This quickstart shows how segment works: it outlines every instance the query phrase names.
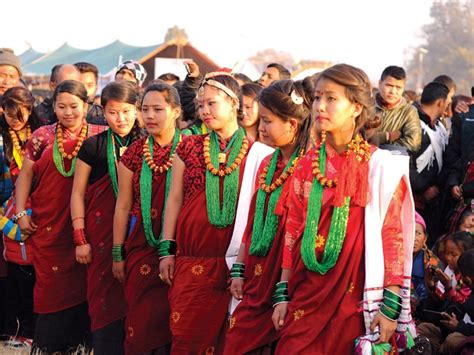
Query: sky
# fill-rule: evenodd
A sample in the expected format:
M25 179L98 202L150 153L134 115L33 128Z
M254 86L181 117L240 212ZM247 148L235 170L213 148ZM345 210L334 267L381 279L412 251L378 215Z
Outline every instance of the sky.
M376 81L384 68L389 65L404 65L414 47L422 42L421 31L423 25L431 22L430 10L433 0L239 0L235 1L223 0L117 0L113 1L97 0L10 0L2 3L2 31L0 37L0 47L11 47L19 54L26 50L29 44L35 49L42 52L54 50L65 42L78 48L91 49L106 45L117 39L132 45L152 45L162 43L167 29L176 25L185 29L192 44L205 53L220 66L233 67L236 62L244 60L261 50L268 48L289 52L296 59L307 59L348 63L359 67L366 71L372 81Z

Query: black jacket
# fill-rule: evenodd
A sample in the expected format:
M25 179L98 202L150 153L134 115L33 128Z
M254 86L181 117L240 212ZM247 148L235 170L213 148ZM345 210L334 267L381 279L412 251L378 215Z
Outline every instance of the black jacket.
M52 98L45 98L41 103L34 108L35 113L38 118L39 122L41 126L53 124L53 123L57 122L57 118L54 112L53 106L53 102ZM88 111L86 119L88 123L99 125L108 125L104 117L102 106L91 103L89 103Z
M465 183L464 179L466 174L467 169L470 163L474 161L474 104L469 106L469 110L467 113L454 115L452 119L452 134L445 155L447 174L446 187L450 189L453 186L463 185L463 191L464 197L470 198L474 197L474 182L469 183Z
M431 141L429 135L422 129L421 143L420 148L416 153L411 152L410 157L410 180L412 191L416 194L423 194L430 186L436 186L439 188L443 186L442 176L439 171L438 161L434 158L433 164L424 168L420 173L417 172L416 159L421 156L430 145ZM416 106L421 121L433 128L430 117L417 105ZM435 124L441 124L439 121Z
M459 306L463 312L467 313L471 319L472 320L474 320L474 293L471 292L471 294L468 298L465 303L459 305ZM465 323L463 320L460 320L456 329L456 331L464 335L469 336L474 336L474 324Z
M53 105L53 99L48 97L47 97L39 104L35 107L34 106L34 111L38 119L41 126L53 124L53 123L57 122L57 118L54 112Z

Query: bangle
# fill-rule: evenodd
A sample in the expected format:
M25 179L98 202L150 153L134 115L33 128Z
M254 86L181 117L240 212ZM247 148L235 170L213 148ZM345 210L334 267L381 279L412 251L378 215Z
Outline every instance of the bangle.
M120 262L125 260L125 253L124 244L114 244L112 247L112 261L115 262Z
M77 229L73 230L73 240L76 246L80 246L88 244L88 242L85 237L84 227L79 229Z
M177 245L175 240L167 239L162 239L159 244L157 252L160 260L167 257L175 256L176 254Z
M79 220L80 219L85 220L85 217L76 217L72 219L72 222L76 221L74 220Z
M385 318L391 321L395 321L397 320L396 318L391 316L391 314L384 310L384 309L383 305L379 310L379 314L380 314Z
M276 284L276 288L272 296L272 299L273 307L281 303L287 303L291 300L290 299L288 292L288 281L281 281Z
M402 299L400 295L385 287L384 292L384 297L382 305L380 307L379 311L384 317L393 321L396 321L399 317L401 313L402 309Z
M17 221L26 215L27 215L27 211L26 209L18 213L14 216L15 220L15 222Z
M230 271L230 278L233 279L244 279L245 269L245 264L241 263L234 263Z

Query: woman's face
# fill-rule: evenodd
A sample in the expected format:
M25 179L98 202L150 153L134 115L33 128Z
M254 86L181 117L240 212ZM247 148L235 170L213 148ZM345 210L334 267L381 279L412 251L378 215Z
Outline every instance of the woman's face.
M446 261L448 265L453 271L457 271L457 262L459 258L463 252L463 250L456 245L453 241L449 240L446 242L445 257Z
M259 135L266 144L275 147L283 147L291 143L295 138L297 123L296 119L290 119L286 121L274 114L263 105L259 103Z
M237 105L225 92L209 85L204 85L204 86L197 98L198 108L198 112L201 119L210 130L219 130L225 128L230 123L236 120L237 114L236 116Z
M133 127L136 119L136 109L135 105L120 101L113 100L109 100L105 106L104 111L104 115L110 128L117 134L122 137L128 135Z
M243 110L244 116L242 120L241 121L241 126L245 128L251 127L257 124L258 120L258 108L259 106L255 99L252 98L248 96L243 96Z
M176 126L176 120L178 119L180 112L180 108L174 108L167 102L165 97L166 93L155 91L149 91L143 99L141 112L145 127L149 134L155 137L161 136L170 130L174 130Z
M357 105L349 101L346 96L344 86L335 83L335 82L325 79L317 81L315 99L313 102L313 115L315 118L315 128L318 132L323 131L334 133L353 132L355 125L355 117L357 117Z
M78 97L69 93L64 92L57 95L54 104L54 111L57 117L60 124L66 128L70 128L72 129L76 128L82 124L82 120L85 118L87 111L87 104Z
M415 238L414 243L413 254L417 254L423 247L426 241L426 235L424 229L422 225L418 223L416 223L415 230Z
M22 120L19 119L16 115L12 115L7 111L4 112L5 119L10 128L11 128L15 131L18 131L24 128L28 121L30 113L29 109L25 106L21 106L20 109Z
M459 227L459 231L464 231L474 234L474 215L468 215L462 222Z

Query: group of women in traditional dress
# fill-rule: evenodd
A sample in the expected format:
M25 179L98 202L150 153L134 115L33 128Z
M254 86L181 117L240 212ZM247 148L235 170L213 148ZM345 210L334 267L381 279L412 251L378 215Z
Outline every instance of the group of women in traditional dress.
M364 125L373 118L374 101L370 83L364 71L341 63L303 81L281 80L264 89L250 85L242 89L231 74L224 72L207 73L196 92L197 110L209 133L185 137L176 127L182 111L177 89L163 82L152 82L140 96L135 86L125 82L112 82L103 89L101 101L109 128L105 131L84 121L87 97L84 87L74 80L58 84L53 97L58 123L35 130L22 150L23 160L16 186L16 217L23 236L28 236L35 270L34 309L38 316L33 346L48 352L63 351L81 344L94 348L94 354L272 354L324 354L381 351L405 347L414 334L407 307L414 229L414 213L408 177L408 159L373 147L364 138Z

